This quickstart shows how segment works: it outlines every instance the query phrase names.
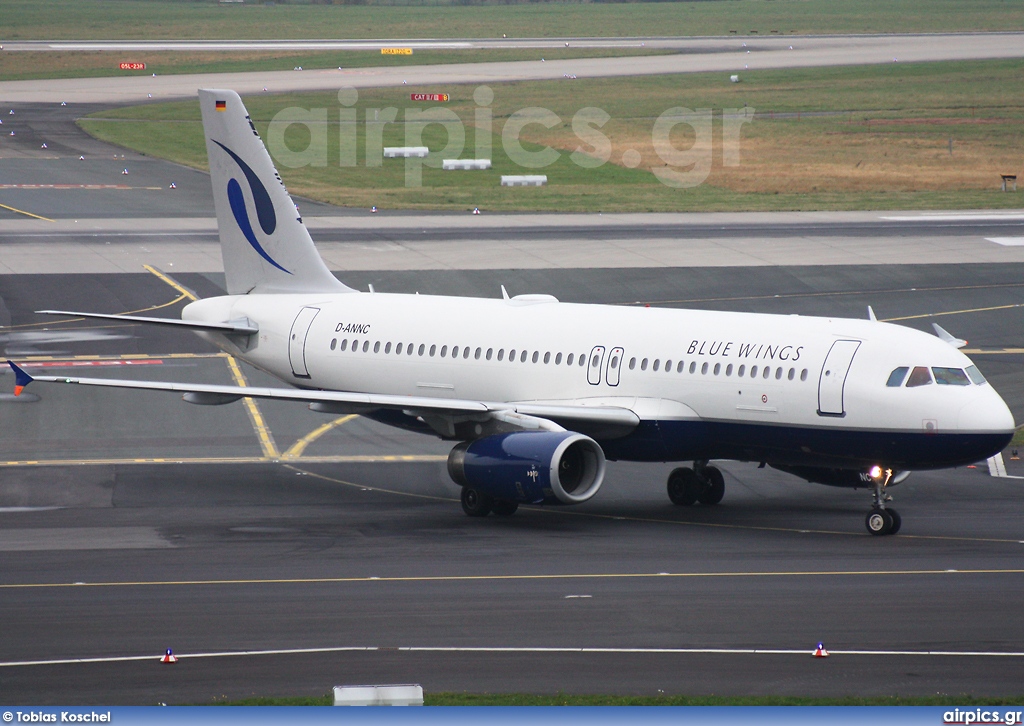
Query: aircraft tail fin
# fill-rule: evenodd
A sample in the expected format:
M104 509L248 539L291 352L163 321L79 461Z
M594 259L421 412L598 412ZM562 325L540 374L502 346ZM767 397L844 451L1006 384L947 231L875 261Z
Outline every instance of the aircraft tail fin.
M234 91L202 89L198 91L207 148L228 294L267 293L320 293L355 292L336 279L323 262L240 98Z

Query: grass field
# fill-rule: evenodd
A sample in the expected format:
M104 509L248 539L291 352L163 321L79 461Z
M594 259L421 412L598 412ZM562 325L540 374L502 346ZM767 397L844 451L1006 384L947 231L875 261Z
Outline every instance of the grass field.
M474 127L473 87L452 87L449 108L465 125L466 143L461 158L474 158L478 134L492 145L492 171L455 172L424 168L421 187L406 187L404 160L385 160L382 166L365 167L366 119L373 109L396 108L423 107L408 100L408 88L363 90L357 103L359 166L339 166L340 105L334 93L250 97L245 103L265 138L270 120L285 107L327 109L327 165L294 168L278 163L292 193L342 205L389 208L596 211L645 211L976 208L1021 207L1021 196L999 192L1000 173L1024 173L1024 98L1008 93L1024 70L1024 61L1015 60L813 69L749 72L735 85L720 73L515 83L494 86L492 133L486 135ZM139 106L102 113L81 122L85 129L102 139L199 168L206 166L205 150L196 102ZM680 106L713 109L710 171L705 182L691 189L673 189L659 182L651 171L667 168L651 141L656 118L669 109ZM512 112L530 105L551 110L560 120L552 129L531 123L520 134L526 149L533 151L549 146L560 154L552 165L534 171L515 164L503 148L501 132ZM588 105L600 107L611 117L601 129L610 150L609 163L586 169L573 161L573 150L594 151L573 129L573 115ZM739 165L724 166L721 111L746 107L756 109L755 119L740 128ZM542 188L500 188L500 174L545 173L550 183ZM422 135L438 167L448 135L441 126L431 124ZM311 130L292 124L284 138L293 152L308 146ZM406 145L404 126L399 123L384 126L383 145ZM670 142L680 150L695 143L688 126L675 127Z
M956 696L941 695L926 697L869 697L823 698L775 696L753 697L686 696L657 696L567 695L432 693L424 693L424 705L429 706L1017 706L1024 703L1024 696L1012 698L978 698L966 695ZM333 706L333 694L318 698L252 699L244 701L225 703L220 705L279 706Z
M399 38L508 37L663 36L725 35L733 31L740 33L878 33L1024 29L1024 0L742 0L717 0L701 2L622 3L546 2L542 3L467 5L459 0L368 0L358 5L247 4L225 7L214 1L160 0L4 0L1 42L18 39L325 38Z

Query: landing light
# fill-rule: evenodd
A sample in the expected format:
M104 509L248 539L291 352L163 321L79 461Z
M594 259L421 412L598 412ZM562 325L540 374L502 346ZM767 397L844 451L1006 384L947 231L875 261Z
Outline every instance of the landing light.
M869 474L872 479L879 479L882 474L882 469L879 465L875 465L870 469Z

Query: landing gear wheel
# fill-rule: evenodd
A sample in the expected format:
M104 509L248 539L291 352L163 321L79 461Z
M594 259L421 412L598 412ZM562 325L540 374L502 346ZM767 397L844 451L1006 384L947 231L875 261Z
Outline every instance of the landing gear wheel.
M511 516L517 511L519 504L518 502L505 500L495 500L491 506L492 513L497 516Z
M486 517L492 510L492 501L489 496L472 487L463 487L461 495L461 503L465 514L471 517Z
M668 478L667 485L668 495L673 504L681 506L691 506L696 502L702 491L702 484L696 473L690 468L682 467L672 471Z
M891 534L894 526L894 519L888 510L875 508L870 511L866 517L865 522L868 531L873 535L879 536Z
M889 514L893 522L889 534L896 534L900 530L901 524L901 517L895 509L887 508L885 511Z
M725 487L724 478L720 470L715 467L708 466L701 469L701 475L704 480L706 485L698 496L698 501L703 505L716 505L721 502L724 495Z

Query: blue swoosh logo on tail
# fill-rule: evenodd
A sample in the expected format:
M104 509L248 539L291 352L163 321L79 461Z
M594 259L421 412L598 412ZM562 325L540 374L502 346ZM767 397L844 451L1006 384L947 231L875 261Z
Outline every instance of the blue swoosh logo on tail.
M214 140L239 166L248 181L255 205L257 216L261 229L265 234L270 235L276 230L276 214L268 191L254 171L237 155L218 141ZM246 240L260 256L276 268L288 274L293 274L274 260L266 251L259 242L252 227L241 187L237 179L231 178L227 186L227 195L233 215Z

